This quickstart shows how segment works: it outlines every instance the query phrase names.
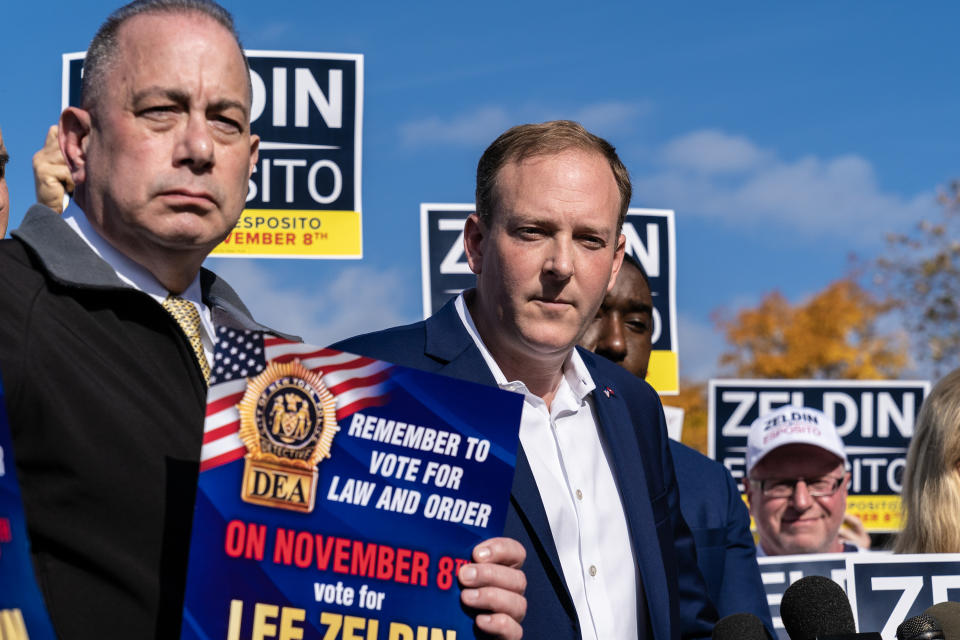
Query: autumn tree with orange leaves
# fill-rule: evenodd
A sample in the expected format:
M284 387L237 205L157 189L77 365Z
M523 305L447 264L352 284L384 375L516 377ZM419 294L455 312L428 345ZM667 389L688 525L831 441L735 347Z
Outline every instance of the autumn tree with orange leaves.
M893 303L881 301L858 284L852 276L834 282L808 300L793 305L779 291L766 295L757 307L742 310L730 317L719 311L714 317L717 324L725 333L730 349L721 355L719 365L730 368L737 377L772 378L841 379L881 379L897 377L908 363L906 337L899 334L886 334L877 329L879 318L891 309Z
M719 363L737 377L779 379L881 379L896 378L909 362L906 337L900 333L884 333L877 326L881 317L897 305L897 301L883 302L858 284L853 275L832 283L809 299L793 305L779 292L768 293L756 307L741 310L731 317L722 310L714 313L715 323L724 332L729 348L721 355ZM683 442L705 453L707 437L707 410L706 383L681 381L681 395L663 398L664 404L683 408L685 412Z

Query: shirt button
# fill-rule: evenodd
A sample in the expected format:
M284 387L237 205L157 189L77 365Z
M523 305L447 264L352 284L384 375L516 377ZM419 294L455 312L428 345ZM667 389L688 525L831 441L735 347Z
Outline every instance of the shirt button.
M595 577L597 573L597 569L595 565L591 565L589 568L589 573L591 577Z
M577 489L575 494L578 500L582 500L583 499L583 495L581 490L579 489Z

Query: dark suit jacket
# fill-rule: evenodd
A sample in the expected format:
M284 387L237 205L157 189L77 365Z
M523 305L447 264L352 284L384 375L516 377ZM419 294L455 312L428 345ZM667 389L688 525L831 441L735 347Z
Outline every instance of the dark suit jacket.
M740 612L751 613L759 617L773 633L772 621L756 558L756 549L750 530L750 517L732 476L723 465L682 444L671 440L670 447L678 479L681 511L694 537L699 568L706 582L709 594L721 617Z
M638 601L638 628L649 628L655 640L709 637L716 616L696 564L693 540L679 510L677 489L660 401L652 388L604 358L580 350L595 383L594 403L602 436L606 441L627 519L643 591ZM526 565L528 611L523 625L526 638L576 639L581 637L576 611L563 578L559 558L532 473L521 446L519 453L504 534L520 541L527 551ZM332 347L407 366L495 386L495 380L462 323L451 301L427 321L348 339ZM601 391L610 388L609 397Z

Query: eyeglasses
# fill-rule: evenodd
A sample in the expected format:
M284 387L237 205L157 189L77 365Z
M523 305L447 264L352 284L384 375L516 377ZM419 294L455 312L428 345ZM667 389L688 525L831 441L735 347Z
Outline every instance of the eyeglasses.
M843 482L843 477L832 477L826 476L813 479L796 478L792 479L768 479L760 480L761 491L764 496L770 498L788 498L794 495L797 483L802 482L806 485L809 495L813 497L826 497L834 495L838 490Z

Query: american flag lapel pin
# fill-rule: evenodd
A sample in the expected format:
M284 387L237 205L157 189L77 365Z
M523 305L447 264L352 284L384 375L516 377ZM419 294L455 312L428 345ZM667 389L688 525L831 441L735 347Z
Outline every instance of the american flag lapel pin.
M609 386L605 386L603 390L604 393L607 398L610 398L615 396L614 390L610 387Z

